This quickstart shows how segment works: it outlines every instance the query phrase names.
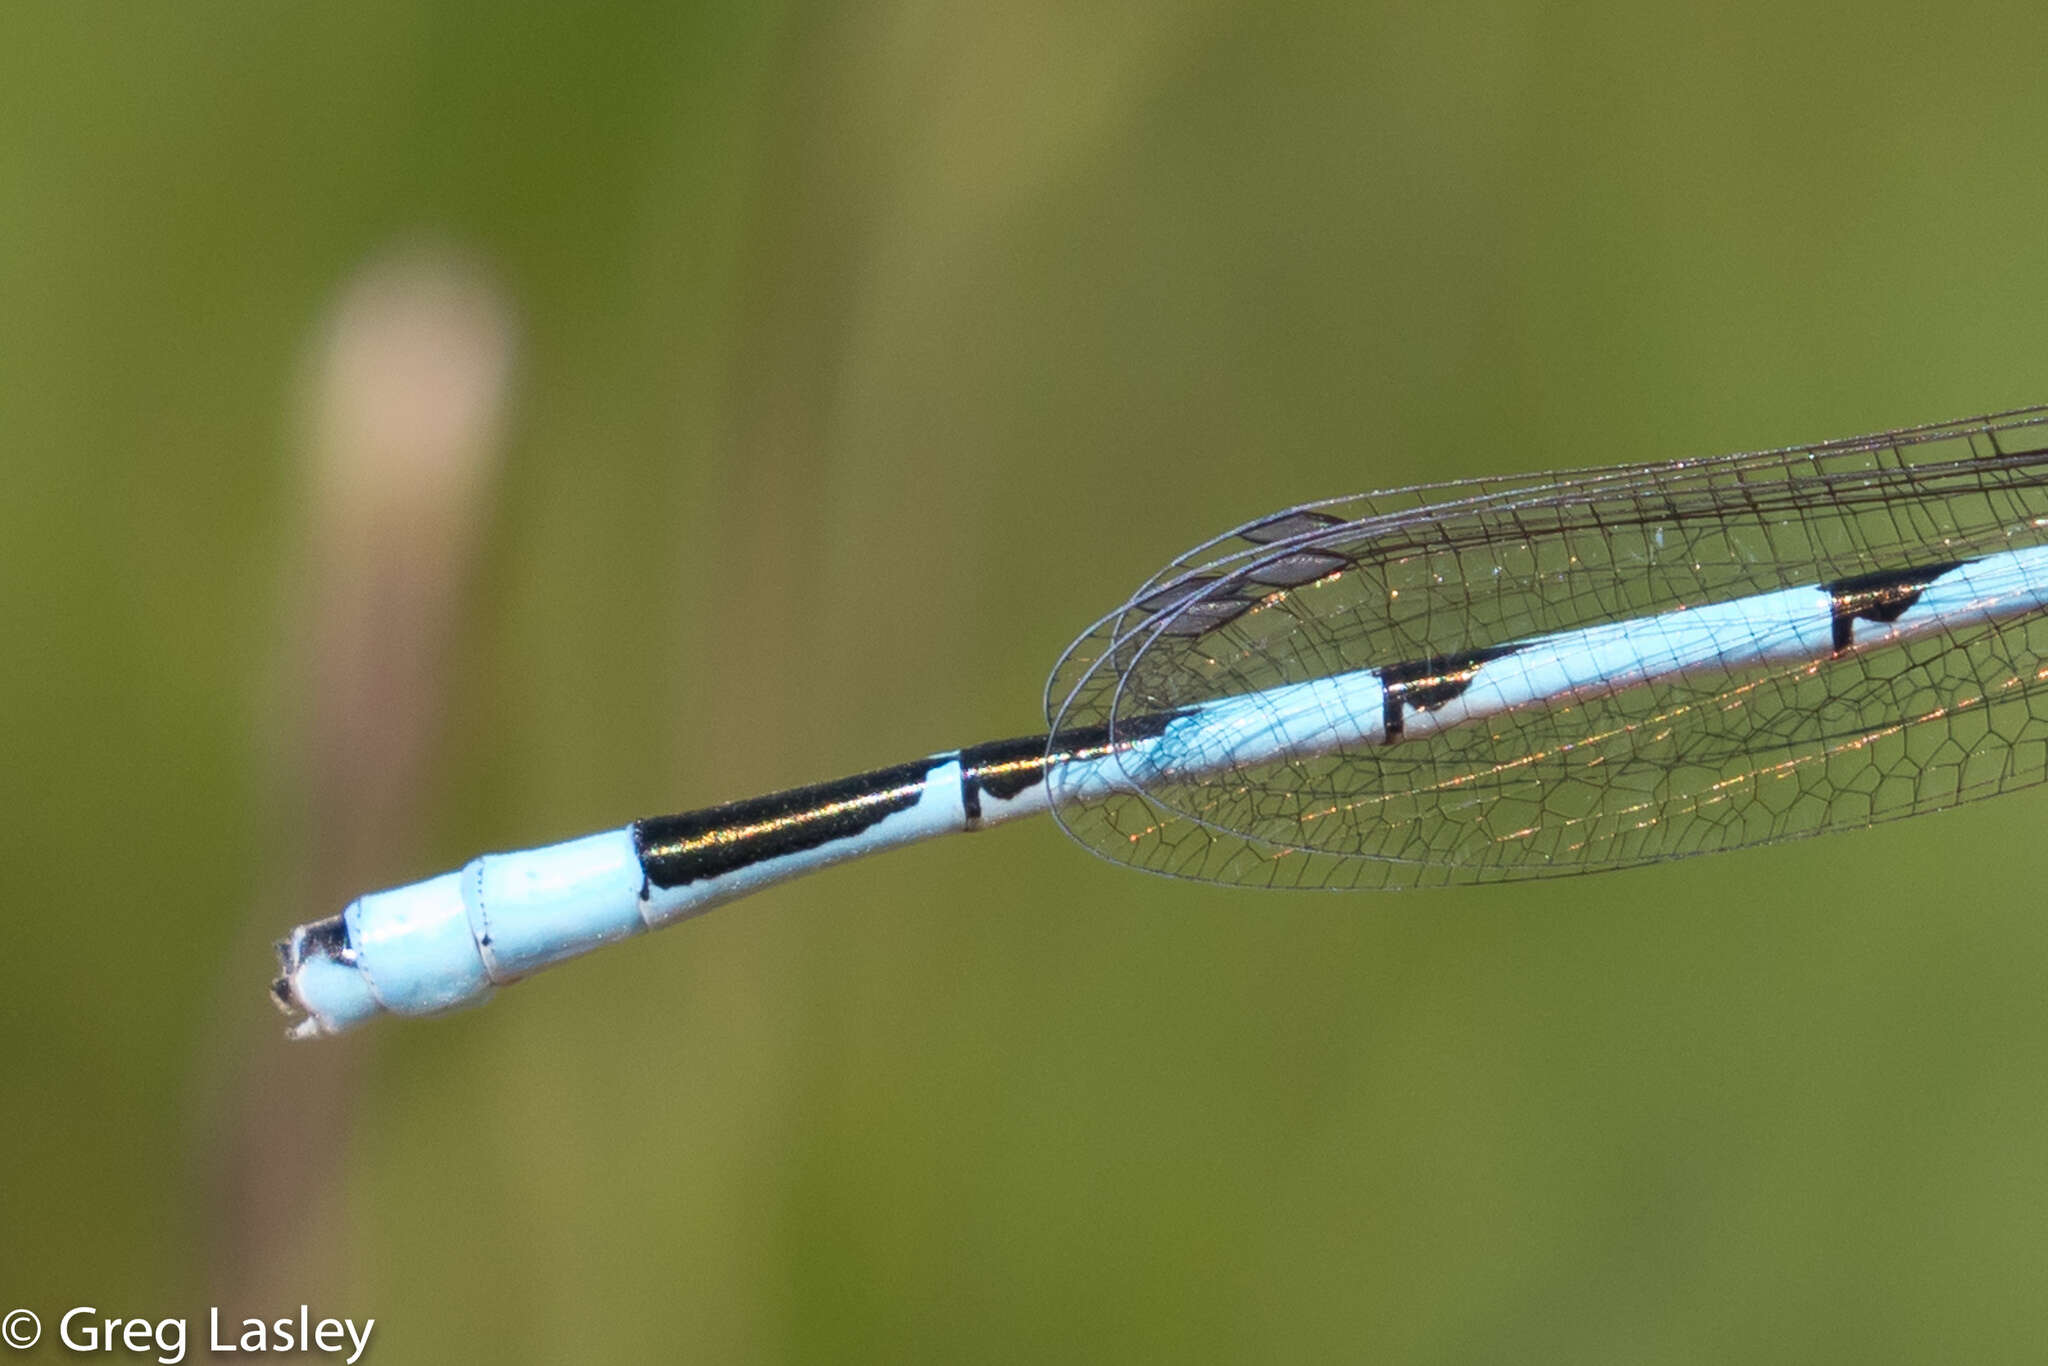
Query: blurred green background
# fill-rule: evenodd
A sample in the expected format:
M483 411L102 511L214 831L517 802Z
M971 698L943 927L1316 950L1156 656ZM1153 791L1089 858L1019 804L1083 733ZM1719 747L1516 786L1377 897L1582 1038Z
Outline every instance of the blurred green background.
M525 984L477 1012L289 1047L265 999L270 937L363 891L510 848L1037 728L1040 681L1068 639L1159 563L1215 530L1293 501L1433 478L1782 445L2048 397L2048 19L2020 6L1169 4L961 7L11 5L0 17L0 1080L0 1304L57 1313L375 1316L374 1361L1993 1361L2038 1359L2048 1334L2047 801L2021 797L1861 835L1550 885L1343 899L1189 887L1109 867L1042 827L1006 830L833 871ZM510 344L504 406L459 497L404 536L404 476L349 462L321 413L337 319L390 262L447 262L482 348Z

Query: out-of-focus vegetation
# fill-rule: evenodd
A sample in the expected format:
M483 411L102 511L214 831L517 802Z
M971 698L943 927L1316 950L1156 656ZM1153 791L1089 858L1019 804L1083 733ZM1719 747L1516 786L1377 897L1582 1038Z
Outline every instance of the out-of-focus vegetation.
M184 1316L374 1315L376 1360L1999 1361L2038 1356L2048 1253L2046 796L1783 849L1549 885L1381 898L1261 895L1151 880L1087 858L1051 828L1007 830L832 872L525 984L479 1012L288 1049L263 998L269 937L357 892L533 842L1036 728L1039 681L1071 633L1185 544L1288 501L1432 478L1770 445L2037 401L2048 394L2048 25L2020 8L1753 4L548 7L374 3L331 6L12 6L0 33L0 1307ZM475 345L507 347L503 409L464 438L473 469L417 524L389 469L336 450L324 405L347 301L423 262L444 262Z

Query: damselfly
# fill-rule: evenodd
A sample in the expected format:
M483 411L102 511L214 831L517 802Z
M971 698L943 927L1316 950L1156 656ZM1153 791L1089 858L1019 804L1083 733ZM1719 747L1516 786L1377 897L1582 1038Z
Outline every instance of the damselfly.
M481 998L495 985L828 864L898 845L1047 812L1090 850L1150 871L1231 884L1304 888L1400 888L1583 873L1865 825L2038 783L2048 769L2048 407L1813 446L1714 458L1441 483L1297 507L1243 526L1182 555L1084 634L1055 667L1045 695L1048 734L974 746L820 785L667 817L535 850L479 857L458 872L357 899L339 915L292 931L273 992L302 1037L340 1032L380 1012L427 1014Z

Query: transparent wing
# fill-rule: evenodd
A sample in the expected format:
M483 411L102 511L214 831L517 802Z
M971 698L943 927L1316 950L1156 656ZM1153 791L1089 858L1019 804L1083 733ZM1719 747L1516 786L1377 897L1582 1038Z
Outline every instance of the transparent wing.
M2048 543L2048 410L2029 411L1800 449L1407 490L1289 510L1238 529L1182 557L1070 647L1047 688L1053 748L1146 736L1166 717L1237 698L1236 714L1256 718L1262 697L1308 681L1496 657L1528 642L1610 624L1641 630L1692 608ZM1731 650L1728 667L1611 690L1571 690L1411 737L1342 746L1305 745L1251 762L1198 767L1129 765L1113 792L1054 790L1055 815L1074 838L1109 858L1160 872L1228 883L1321 887L1404 887L1576 873L1772 841L1932 810L2038 782L2048 775L2048 616L1987 617L1892 646L1761 662L1771 650ZM1375 718L1359 714L1347 730L1369 736Z

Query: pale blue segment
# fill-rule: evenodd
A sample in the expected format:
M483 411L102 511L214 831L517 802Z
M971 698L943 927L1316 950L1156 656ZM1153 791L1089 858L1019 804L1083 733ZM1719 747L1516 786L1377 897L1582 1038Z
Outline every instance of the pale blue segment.
M380 1013L383 1009L364 974L357 967L323 955L299 955L299 964L291 978L292 991L308 1018L293 1032L296 1038L311 1033L339 1033ZM303 939L305 928L294 930L294 941Z
M625 828L532 850L483 856L464 870L465 894L474 931L492 980L502 983L585 951L645 931L640 898L643 876L630 828Z
M467 870L361 897L343 913L359 970L384 1009L401 1014L423 1014L448 1009L488 990L491 980L478 947L464 891Z
M1543 700L1552 706L1605 696L1658 680L1779 663L1798 663L1824 658L1833 650L1833 605L1829 594L1808 586L1536 639L1516 653L1481 667L1465 691L1433 711L1408 712L1403 733L1416 737Z
M481 1001L495 985L647 928L639 913L640 871L629 828L530 851L482 856L456 872L361 897L342 912L349 946L346 960L300 952L290 986L320 1033L338 1033L383 1010L406 1015L435 1013ZM304 945L304 929L295 932L294 945Z

